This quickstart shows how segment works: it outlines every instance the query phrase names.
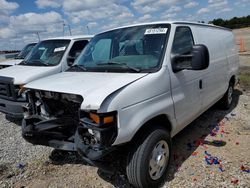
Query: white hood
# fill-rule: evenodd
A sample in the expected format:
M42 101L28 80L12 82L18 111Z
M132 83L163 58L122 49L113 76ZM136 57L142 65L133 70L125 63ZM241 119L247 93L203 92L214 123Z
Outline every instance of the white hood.
M9 60L3 61L0 63L0 65L7 65L11 66L16 65L22 62L24 60L22 59L13 59Z
M60 69L61 68L57 66L53 67L33 66L17 65L15 66L13 66L5 68L0 70L0 76L10 77L14 78L14 84L17 85L25 84L37 79L54 74L58 73Z
M65 93L81 95L83 98L83 102L81 106L82 109L89 109L98 110L100 107L104 99L112 93L121 88L147 75L147 73L104 73L82 72L64 72L59 74L58 74L41 79L38 80L25 85L26 88L42 90Z

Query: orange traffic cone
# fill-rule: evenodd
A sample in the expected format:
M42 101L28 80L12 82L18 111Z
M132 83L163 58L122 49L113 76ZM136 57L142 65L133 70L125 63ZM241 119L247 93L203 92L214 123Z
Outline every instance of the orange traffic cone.
M244 46L244 41L241 36L240 41L240 47L239 52L246 52L245 45Z

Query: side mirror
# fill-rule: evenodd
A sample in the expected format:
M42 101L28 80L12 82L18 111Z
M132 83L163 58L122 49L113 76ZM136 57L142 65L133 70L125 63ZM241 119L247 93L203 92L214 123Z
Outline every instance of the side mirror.
M209 52L206 46L201 44L197 44L199 45L194 45L190 55L174 55L172 58L172 64L173 72L178 72L185 69L190 70L202 70L206 69L209 65Z
M81 53L81 51L77 51L76 53L75 51L75 56L68 56L67 58L67 62L68 66L72 66L74 63L74 62Z
M68 66L72 66L73 65L76 58L71 56L68 56L67 58L67 62Z

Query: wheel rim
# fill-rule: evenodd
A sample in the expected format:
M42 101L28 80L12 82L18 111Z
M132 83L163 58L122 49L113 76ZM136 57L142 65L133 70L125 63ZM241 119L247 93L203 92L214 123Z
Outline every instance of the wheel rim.
M151 154L151 158L149 162L149 171L150 177L154 180L156 180L160 178L163 174L165 170L168 163L169 157L169 148L167 142L164 140L160 140L155 146Z
M233 89L232 86L229 86L228 91L228 104L231 104L232 100Z

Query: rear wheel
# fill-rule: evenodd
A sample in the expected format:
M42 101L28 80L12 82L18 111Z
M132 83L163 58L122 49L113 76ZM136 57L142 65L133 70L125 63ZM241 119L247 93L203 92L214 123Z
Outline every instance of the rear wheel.
M230 82L227 90L220 102L220 104L222 108L223 109L228 110L231 106L233 101L233 97L234 85L232 82Z
M157 187L164 181L165 177L169 164L171 152L171 141L169 133L165 129L156 129L152 131L148 134L144 138L140 139L131 151L128 156L128 161L126 170L128 179L131 184L136 187Z

